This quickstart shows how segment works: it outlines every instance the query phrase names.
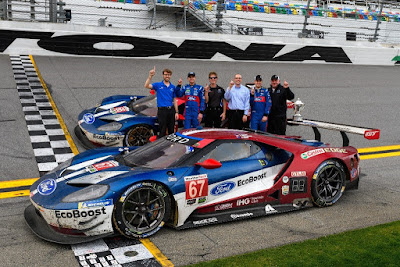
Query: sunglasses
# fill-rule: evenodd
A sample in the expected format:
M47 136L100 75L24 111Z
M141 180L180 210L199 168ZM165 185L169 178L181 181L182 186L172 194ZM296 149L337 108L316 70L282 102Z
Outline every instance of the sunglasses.
M219 77L209 77L209 79L217 79Z

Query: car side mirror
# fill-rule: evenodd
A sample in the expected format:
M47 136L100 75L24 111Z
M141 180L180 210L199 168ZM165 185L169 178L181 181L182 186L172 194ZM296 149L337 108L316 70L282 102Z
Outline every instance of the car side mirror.
M196 166L200 166L206 169L213 169L220 168L222 166L221 162L218 161L214 159L210 158L202 162L195 163Z

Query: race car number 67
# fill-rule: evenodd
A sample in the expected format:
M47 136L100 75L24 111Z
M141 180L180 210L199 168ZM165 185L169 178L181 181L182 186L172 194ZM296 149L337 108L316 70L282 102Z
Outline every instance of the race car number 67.
M189 199L193 199L206 196L208 195L208 180L207 175L197 175L199 176L195 176L185 177L186 198L187 200Z

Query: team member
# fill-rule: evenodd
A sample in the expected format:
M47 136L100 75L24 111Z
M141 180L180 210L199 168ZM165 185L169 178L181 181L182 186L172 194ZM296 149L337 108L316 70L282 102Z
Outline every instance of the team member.
M255 77L255 85L251 92L250 100L251 112L250 128L256 130L267 131L267 122L269 113L272 105L270 96L268 90L262 86L262 78L260 74Z
M224 98L225 90L221 87L217 85L217 81L218 77L216 72L210 72L209 77L210 85L205 86L205 102L207 105L205 112L205 126L208 127L221 128L221 121L225 120L226 116L226 101Z
M229 86L226 91L224 97L228 101L229 113L228 111L229 128L234 129L242 129L247 121L247 118L249 114L250 104L250 93L249 89L241 84L242 80L242 76L240 74L236 74L233 81L231 81Z
M179 120L178 108L176 98L177 89L170 81L172 71L168 69L163 69L163 81L155 83L150 84L152 78L155 74L155 67L149 71L149 75L145 83L144 87L150 89L150 90L154 89L157 93L157 104L158 110L157 114L159 126L159 137L165 136L168 129L168 134L174 133L175 120Z
M184 129L193 128L197 128L199 125L203 117L203 113L205 108L205 104L204 89L202 86L195 83L196 79L194 72L189 72L187 77L189 83L187 85L181 86L183 80L179 80L177 88L178 88L177 95L179 97L185 96L185 110L184 114L185 118L184 125Z
M280 77L274 74L271 78L271 85L269 89L269 93L271 97L272 103L271 111L270 111L267 130L270 133L281 135L285 135L286 131L286 117L287 107L286 100L292 100L294 97L294 93L290 90L288 81L284 81L283 87L280 83Z

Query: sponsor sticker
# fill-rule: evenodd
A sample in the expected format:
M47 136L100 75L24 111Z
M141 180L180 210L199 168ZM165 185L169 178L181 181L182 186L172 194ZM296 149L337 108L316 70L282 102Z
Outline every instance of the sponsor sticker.
M83 118L84 122L88 124L92 124L95 120L95 118L93 114L91 113L88 113L84 114Z
M232 214L230 215L232 219L244 218L253 216L255 214L251 213L247 212L249 213L237 214Z
M46 179L39 184L37 188L38 192L42 195L49 195L53 193L56 189L57 185L57 182L53 179Z
M176 182L177 181L177 177L169 177L168 180L170 182Z
M301 158L303 159L307 159L318 155L321 154L325 153L325 150L321 148L317 149L316 149L305 152L301 154Z
M265 206L265 210L266 214L278 213L277 212L270 204L269 204Z
M201 225L213 223L217 222L219 220L215 217L210 217L212 218L209 218L197 221L193 221L193 224L196 225Z
M123 107L117 107L110 109L110 112L113 114L128 112L129 110L130 109L126 106L121 106Z
M325 152L330 153L328 152L343 153L348 153L346 149L340 148L324 148Z
M230 191L235 187L235 183L230 181L228 181L219 184L213 187L210 192L212 195L216 196L224 194Z
M282 195L288 195L289 193L289 189L290 189L289 185L286 185L282 186Z
M240 199L236 201L236 205L237 207L242 206L258 203L264 199L264 196L256 196L254 197L250 197L242 199Z
M111 199L106 199L104 200L96 200L84 202L79 202L78 205L78 209L93 208L97 207L101 207L108 206L113 204L113 200Z
M97 216L102 214L106 214L106 212L105 207L103 207L99 209L88 209L87 211L83 210L55 210L55 214L56 218L83 218Z
M365 130L364 137L367 139L379 139L380 135L380 130L367 130L366 132Z
M208 179L207 174L202 174L200 175L190 176L184 177L186 194L186 200L190 200L208 196Z
M197 203L197 199L188 199L190 200L186 200L186 205L191 206L189 205L193 205Z
M306 176L306 171L293 171L292 173L291 171L291 176L294 177Z
M224 203L222 204L216 205L215 207L215 211L224 210L233 208L233 203Z
M259 160L259 161L261 165L262 166L266 166L265 160Z
M287 176L284 176L282 179L283 183L288 183L289 179Z
M254 182L258 180L262 180L262 179L266 178L267 171L263 173L258 175L252 176L251 176L248 178L242 180L238 180L238 187Z
M86 167L87 171L91 173L92 173L106 169L111 168L118 166L119 166L119 163L117 161L109 160L111 161L102 162L91 165Z
M117 135L115 134L105 133L105 135L93 134L93 139L103 140L108 141L115 141L122 140L123 138L123 136Z
M190 145L191 141L195 143L199 142L197 141L199 140L192 140L188 138L181 136L179 136L175 134L171 134L167 136L166 139L172 142L174 142L182 144L186 144Z

